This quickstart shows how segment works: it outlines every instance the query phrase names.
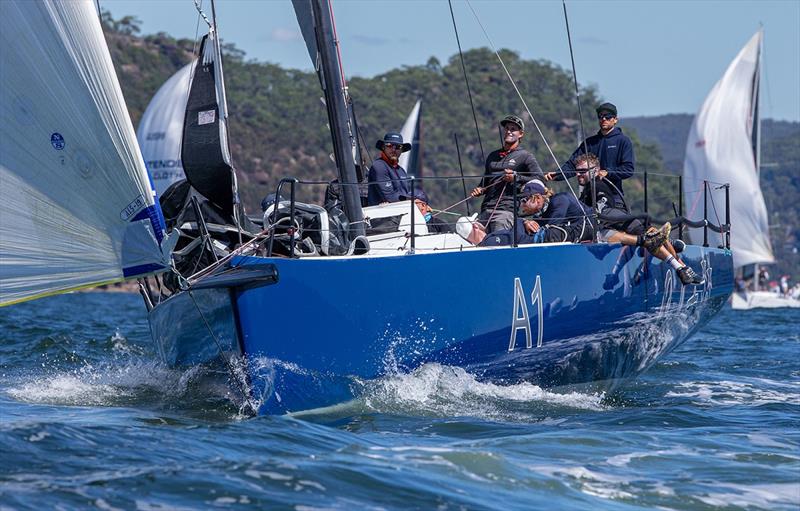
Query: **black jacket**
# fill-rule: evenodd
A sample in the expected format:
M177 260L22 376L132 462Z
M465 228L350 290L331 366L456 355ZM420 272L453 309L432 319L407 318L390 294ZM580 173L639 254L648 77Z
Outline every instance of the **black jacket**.
M535 157L530 152L519 148L507 153L503 150L497 150L490 153L485 162L485 174L479 186L485 188L500 178L500 174L506 169L512 169L517 173L516 182L505 185L505 192L503 182L496 184L486 190L483 202L480 211L493 210L497 204L497 211L504 211L513 212L515 207L513 199L514 194L513 186L517 187L518 200L525 183L534 178L543 179L543 173Z
M599 132L586 139L586 150L596 155L599 159L601 168L608 171L606 178L618 190L614 191L615 207L623 207L623 199L624 193L621 180L631 177L634 172L635 159L632 142L629 137L623 134L621 128L615 127L608 135L604 136ZM575 177L575 160L579 155L584 153L584 145L580 144L568 160L561 166L567 178ZM556 180L563 180L561 174L557 173Z

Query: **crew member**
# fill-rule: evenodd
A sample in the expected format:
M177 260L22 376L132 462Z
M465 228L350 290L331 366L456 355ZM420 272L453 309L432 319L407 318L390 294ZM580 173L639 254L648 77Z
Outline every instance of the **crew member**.
M580 198L581 202L589 206L596 204L595 211L602 216L600 223L599 240L604 242L619 243L629 246L643 246L654 256L671 265L684 285L698 285L703 283L703 279L681 260L669 238L671 224L667 223L657 230L653 226L646 230L638 219L630 219L627 210L613 207L613 187L608 184L605 173L600 167L598 159L593 153L579 155L576 159L576 173L578 182L583 188ZM632 255L625 250L620 256L611 273L605 277L604 289L612 289L619 281L618 275L621 268Z
M534 178L525 185L522 192L522 211L524 215L536 215L532 218L518 218L516 229L505 229L488 233L479 244L483 246L508 245L515 234L518 244L562 242L577 242L593 240L594 234L594 227L590 208L584 205L570 192L555 193L539 180Z
M599 127L599 131L585 140L561 166L563 173L556 171L545 174L544 179L550 181L573 177L575 173L575 163L578 156L586 152L590 152L598 156L601 169L607 172L607 180L613 188L613 206L622 209L627 209L624 199L622 180L631 177L634 172L634 165L635 161L632 141L617 127L618 119L616 106L610 103L604 103L596 108Z
M480 185L472 190L471 197L485 195L477 221L483 225L488 232L512 228L515 209L519 206L514 203L514 186L519 194L526 182L534 178L543 178L542 171L534 155L519 146L524 136L524 122L518 116L510 115L500 121L503 137L503 148L489 153L485 163L485 174Z
M368 173L368 202L370 206L391 202L396 202L410 196L409 175L399 164L399 158L402 153L411 150L412 143L404 143L402 134L394 132L385 133L384 139L376 141L376 148L381 151L379 155L373 162Z

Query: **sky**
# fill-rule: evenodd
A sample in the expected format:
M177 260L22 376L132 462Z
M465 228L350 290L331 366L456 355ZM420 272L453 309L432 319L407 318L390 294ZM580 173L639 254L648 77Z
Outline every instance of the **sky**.
M567 8L579 83L595 85L602 99L616 103L621 117L676 113L696 113L710 90L748 39L762 26L765 33L762 91L762 117L800 122L800 0L725 1L683 0L649 0L627 1L567 0ZM447 0L332 0L346 76L371 77L402 65L424 65L432 55L444 62L458 51ZM571 70L569 49L561 0L452 0L463 50L490 45L477 20L482 24L495 47L512 49L527 59L544 59ZM233 42L250 59L279 64L283 67L310 70L311 64L289 0L216 0L218 25L223 41ZM142 34L165 32L173 36L194 38L198 31L198 17L192 0L99 0L101 8L108 9L116 19L129 14L141 19ZM210 0L202 0L208 11Z

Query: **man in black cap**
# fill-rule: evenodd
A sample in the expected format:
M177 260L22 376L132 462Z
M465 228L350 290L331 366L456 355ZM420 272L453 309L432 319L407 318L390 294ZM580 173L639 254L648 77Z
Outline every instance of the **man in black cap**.
M519 194L525 183L531 179L544 177L535 156L519 146L524 135L524 123L521 118L511 114L500 121L503 137L503 148L489 153L485 163L485 174L479 186L473 189L471 193L472 198L485 195L477 221L483 225L488 232L512 228L514 211L517 206L514 202L514 186Z
M509 245L515 235L518 244L564 242L578 242L591 240L594 235L594 226L590 208L580 203L571 192L554 193L551 189L547 188L541 180L535 179L525 184L521 192L522 213L527 216L518 218L516 229L504 229L488 233L480 243L481 246Z
M412 147L411 143L404 143L402 135L395 132L385 133L384 139L376 141L376 148L381 151L379 155L373 162L368 173L368 205L371 206L389 202L396 202L404 198L410 197L410 186L408 174L399 164L399 156L404 152L409 151Z
M578 156L589 151L599 157L601 169L600 174L605 175L607 180L614 190L613 207L629 211L624 199L622 180L631 177L634 172L634 165L635 161L632 141L616 126L618 121L616 106L610 103L603 103L596 108L599 126L599 131L586 139L584 143L580 144L570 157L561 167L565 175L557 171L547 173L544 177L549 181L558 181L575 176L575 163Z

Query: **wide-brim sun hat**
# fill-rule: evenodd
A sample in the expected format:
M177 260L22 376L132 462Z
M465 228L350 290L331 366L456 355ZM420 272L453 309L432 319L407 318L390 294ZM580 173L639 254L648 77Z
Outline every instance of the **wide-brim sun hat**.
M402 146L402 152L406 152L412 149L412 144L403 141L403 138L401 134L396 132L390 132L385 134L383 139L376 142L376 149L383 150L385 143L390 143L396 146Z

